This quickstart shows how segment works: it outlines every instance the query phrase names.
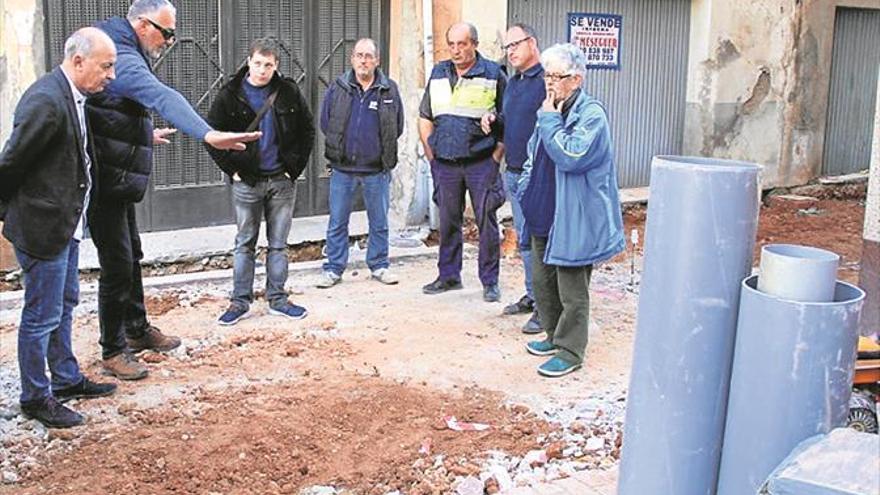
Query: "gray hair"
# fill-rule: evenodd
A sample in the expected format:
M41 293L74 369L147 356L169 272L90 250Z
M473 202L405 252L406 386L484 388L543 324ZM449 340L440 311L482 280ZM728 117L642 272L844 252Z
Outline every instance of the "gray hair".
M141 17L156 13L164 8L171 8L172 12L176 14L176 9L170 0L134 0L131 5L128 11L127 18L130 22L135 22Z
M103 41L105 43L115 48L115 45L106 33L99 29L91 27L87 27L79 29L75 32L65 41L64 48L64 60L71 60L74 56L79 55L85 58L89 58L96 45Z
M586 72L586 59L582 50L570 43L556 44L542 52L540 59L541 63L545 68L549 65L562 65L566 73L577 75L585 78Z
M478 44L478 33L476 28L472 23L462 21L453 24L447 29L446 34L446 38L448 42L449 36L449 32L455 27L461 25L467 26L470 40L475 44Z
M355 47L362 42L368 42L372 44L374 52L374 56L379 59L380 55L380 49L377 42L373 39L368 37L358 39L355 43Z

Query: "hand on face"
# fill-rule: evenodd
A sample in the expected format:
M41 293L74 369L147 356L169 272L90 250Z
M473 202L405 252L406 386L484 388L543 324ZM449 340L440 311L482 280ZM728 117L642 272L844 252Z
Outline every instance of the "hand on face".
M557 99L557 94L554 90L550 89L546 93L545 99L542 104L542 110L546 112L555 112L560 113L565 99Z

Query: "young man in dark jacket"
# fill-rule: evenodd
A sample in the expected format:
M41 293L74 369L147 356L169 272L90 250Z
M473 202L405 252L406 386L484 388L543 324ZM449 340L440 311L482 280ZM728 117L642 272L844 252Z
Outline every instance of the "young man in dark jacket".
M223 151L207 149L218 166L231 178L237 226L234 260L234 286L230 307L219 317L218 324L233 325L247 314L254 298L253 291L256 245L261 221L265 216L268 242L266 298L269 304L269 313L294 319L304 318L308 312L303 307L290 303L285 288L288 273L287 240L291 225L295 200L295 182L307 165L314 141L313 117L295 81L278 74L279 50L276 40L263 38L252 42L247 63L220 91L209 112L208 121L215 128L230 131L258 130L262 132L260 140L250 144L245 151Z
M321 111L321 128L325 135L325 155L332 170L329 199L330 215L326 239L327 261L323 265L324 273L318 284L318 288L329 288L339 283L348 261L349 222L356 187L361 185L369 223L369 241L366 256L366 261L373 279L385 284L395 284L399 281L390 270L388 257L389 245L388 228L389 188L392 170L397 164L397 141L403 130L403 111L397 85L378 68L380 62L378 46L374 40L364 37L356 42L351 57L352 69L344 73L328 88Z

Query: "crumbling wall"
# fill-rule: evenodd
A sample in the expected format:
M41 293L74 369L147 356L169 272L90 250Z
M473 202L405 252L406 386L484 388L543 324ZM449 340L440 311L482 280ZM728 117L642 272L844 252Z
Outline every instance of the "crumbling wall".
M837 6L880 8L880 2L874 0L693 0L688 92L684 144L684 153L754 161L764 166L762 180L764 187L803 184L815 176L821 169L830 74L835 10Z
M0 0L0 148L5 143L11 133L14 109L24 91L40 76L45 72L42 3L35 0ZM12 246L0 235L0 270L8 270L17 266Z
M422 0L391 0L391 12L390 75L398 82L406 115L406 128L399 142L398 165L392 178L390 222L392 230L423 223L427 220L431 192L427 182L429 173L419 142L418 131L419 104L425 87ZM434 0L432 10L433 58L434 62L450 58L445 40L445 33L450 25L461 20L472 22L477 27L480 38L479 50L486 57L494 60L501 57L501 42L506 26L507 0L491 0L480 2L457 0Z

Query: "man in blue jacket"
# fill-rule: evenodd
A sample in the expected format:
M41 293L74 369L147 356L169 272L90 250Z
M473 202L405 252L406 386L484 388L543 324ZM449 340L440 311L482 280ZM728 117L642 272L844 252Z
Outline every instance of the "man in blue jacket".
M104 372L121 379L132 380L144 378L149 371L130 354L144 350L168 351L180 345L180 339L164 335L148 321L145 308L140 263L143 256L135 215L135 203L140 202L146 191L152 166L152 146L167 141L168 129L154 129L150 112L156 112L185 133L218 149L245 149L245 143L259 139L260 133L232 133L215 131L200 117L182 95L159 80L152 71L150 61L160 56L164 49L175 41L176 9L168 0L135 0L131 5L126 18L115 17L96 25L115 42L118 52L116 79L103 92L88 99L90 124L94 133L96 158L99 165L100 190L89 211L90 231L97 249L101 270L99 285L99 314Z
M18 356L21 384L20 405L23 414L53 428L72 427L83 423L83 416L59 403L70 399L99 397L112 394L117 386L92 382L82 374L71 345L73 310L79 298L78 260L79 246L86 225L85 212L95 189L94 173L96 166L90 155L91 143L85 113L86 95L102 91L113 80L116 51L111 40L96 28L82 28L66 40L62 65L42 77L25 92L15 111L13 131L0 156L0 220L7 202L3 233L13 244L17 260L22 268L25 293L18 335ZM47 363L52 380L46 376Z
M589 283L593 265L611 258L625 249L612 144L606 111L601 103L581 89L586 71L585 58L581 50L568 43L548 48L541 56L547 93L538 115L536 127L528 145L528 159L523 170L518 194L532 242L533 278L536 300L547 339L527 343L528 353L553 357L538 367L538 374L552 377L565 375L581 367L588 339L589 311Z
M527 157L526 146L535 126L537 112L545 98L545 90L537 36L534 30L526 24L518 23L508 29L504 45L509 63L517 72L509 79L504 93L503 114L488 113L480 120L483 131L488 134L503 121L506 167L504 182L508 198L511 202L514 225L517 235L519 252L523 263L525 294L517 301L506 306L502 312L506 315L533 313L522 329L523 333L534 334L542 332L535 305L532 283L531 252L529 236L525 231L525 222L519 203L515 199L522 170Z
M436 279L423 287L424 294L437 294L450 290L461 289L462 247L462 224L465 205L465 194L469 192L480 236L478 264L480 280L483 286L483 300L496 303L501 297L498 282L500 258L500 242L496 212L505 200L499 166L504 150L501 135L497 132L487 135L481 131L480 120L487 112L501 112L506 78L499 65L484 58L477 52L478 40L477 30L472 24L462 22L451 26L445 34L452 59L439 62L433 69L420 106L419 133L427 157L431 162L434 185L434 201L438 204L440 221L439 273Z
M328 223L326 241L327 260L324 264L322 277L317 286L321 288L329 288L339 283L348 261L349 241L348 227L356 188L360 183L367 213L369 228L366 262L374 280L390 285L398 283L398 279L389 269L389 239L388 232L389 188L392 170L397 164L397 140L403 131L404 115L397 85L379 69L380 59L378 46L374 40L364 37L356 42L351 57L352 68L339 77L327 90L321 112L321 128L325 136L325 155L331 169L329 201L330 218Z

